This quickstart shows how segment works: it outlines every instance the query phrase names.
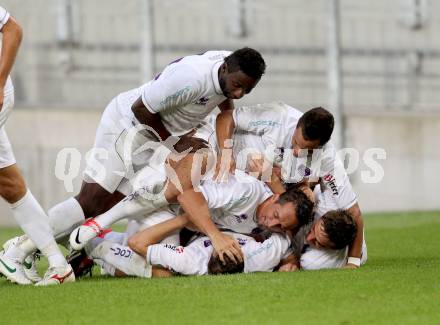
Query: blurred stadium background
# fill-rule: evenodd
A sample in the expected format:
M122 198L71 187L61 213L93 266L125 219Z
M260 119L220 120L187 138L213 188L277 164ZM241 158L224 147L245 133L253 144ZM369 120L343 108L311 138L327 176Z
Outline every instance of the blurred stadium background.
M440 40L440 2L432 0L373 0L367 1L345 0L271 0L190 0L93 0L3 0L1 5L7 8L23 27L25 37L12 75L16 91L16 107L6 126L18 161L33 192L46 208L70 195L55 174L56 157L63 147L76 148L83 154L91 147L100 116L109 100L120 92L139 86L175 58L212 49L235 49L247 45L261 51L268 65L267 73L257 88L237 105L281 100L302 110L320 105L341 113L340 125L344 125L342 144L359 150L361 159L367 149L378 147L386 150L386 160L378 160L383 167L384 177L379 183L371 184L361 181L362 172L372 172L364 163L350 175L363 211L440 210L436 184L440 183L438 168L440 157L436 139L440 125ZM0 202L0 225L14 225L5 202ZM82 180L79 174L75 181L74 193Z

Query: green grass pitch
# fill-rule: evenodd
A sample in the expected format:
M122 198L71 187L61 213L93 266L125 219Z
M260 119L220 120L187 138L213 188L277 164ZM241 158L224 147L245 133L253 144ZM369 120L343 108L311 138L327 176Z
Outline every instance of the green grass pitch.
M440 213L377 214L365 216L369 260L367 265L357 270L331 270L308 272L195 277L179 277L168 279L113 279L96 275L73 284L45 288L22 287L8 283L4 278L0 278L0 324L212 324L420 324L440 324ZM2 229L0 233L0 242L17 233L16 229Z

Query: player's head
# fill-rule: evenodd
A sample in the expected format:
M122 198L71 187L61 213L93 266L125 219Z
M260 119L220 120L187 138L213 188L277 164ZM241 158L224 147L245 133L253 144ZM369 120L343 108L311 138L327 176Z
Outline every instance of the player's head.
M264 60L259 52L250 48L246 47L235 51L225 58L224 62L219 71L219 83L223 93L227 98L234 99L238 99L249 93L254 88L261 78L265 71L266 65Z
M208 264L208 273L211 274L215 275L222 274L227 274L242 273L244 269L244 263L243 261L237 264L233 261L226 255L224 255L225 264L222 263L218 255L216 254L212 254Z
M311 229L306 238L306 240L310 246L320 248L341 249L351 244L356 236L357 228L356 224L352 216L346 210L334 210L328 212L313 224Z
M260 228L267 229L273 232L284 232L296 229L309 222L312 221L313 203L302 190L296 188L292 188L280 195L275 194L260 205L257 210L257 222Z
M315 149L327 143L329 140L332 134L334 126L334 116L328 111L321 107L316 107L303 114L299 120L292 139L292 145L295 156L298 156L299 151L302 149Z

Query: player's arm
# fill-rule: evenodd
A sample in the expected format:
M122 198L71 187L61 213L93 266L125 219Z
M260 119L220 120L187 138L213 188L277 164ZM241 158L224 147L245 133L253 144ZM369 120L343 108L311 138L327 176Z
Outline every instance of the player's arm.
M158 243L171 234L176 231L182 228L187 224L188 220L185 215L179 215L174 218L160 223L137 233L131 236L128 241L128 246L134 251L138 254L142 256L146 256L149 246L153 245Z
M357 233L355 238L352 244L349 248L348 253L348 258L352 257L354 263L349 263L343 268L358 268L360 265L360 261L362 250L364 225L362 216L360 208L358 203L356 203L347 210L355 220L357 227Z
M292 254L288 256L284 258L283 258L278 266L278 272L291 272L298 271L300 268L300 259L297 255L293 254Z
M187 214L189 219L199 230L210 238L214 248L223 263L225 253L232 261L242 261L243 259L242 252L239 244L234 238L219 231L219 230L212 220L209 211L208 203L202 193L196 191L192 189L182 192L177 198L179 203Z
M0 31L1 31L3 35L2 42L2 47L0 61L0 111L3 104L4 89L8 76L10 73L18 51L23 35L22 29L19 24L15 21L13 17L9 17L6 23Z
M228 99L219 105L221 112L217 117L216 122L216 131L217 141L219 148L219 154L217 158L217 162L216 169L214 177L218 179L226 179L229 173L233 174L236 166L234 158L232 153L233 141L233 136L235 128L235 124L232 113L234 108L232 100Z
M141 97L139 97L132 106L132 111L137 120L142 124L146 125L152 128L157 134L149 130L150 134L151 134L156 138L161 141L165 141L171 134L166 128L163 123L159 114L155 113L151 113L147 108L143 102Z

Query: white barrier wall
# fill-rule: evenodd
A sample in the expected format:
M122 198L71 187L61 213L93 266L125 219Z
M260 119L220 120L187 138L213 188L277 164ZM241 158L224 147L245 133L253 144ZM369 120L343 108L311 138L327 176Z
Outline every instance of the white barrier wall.
M440 182L438 170L440 158L436 135L440 127L440 115L423 117L382 115L351 115L347 120L347 146L359 149L361 161L360 166L351 176L354 187L359 197L363 212L397 210L429 210L440 209L440 201L438 197L437 186ZM32 191L46 209L76 192L81 182L81 172L75 180L74 193L67 193L62 181L56 178L55 173L56 157L60 150L67 147L76 148L82 153L82 167L85 153L92 145L96 128L101 114L100 110L15 109L6 126L19 164ZM367 150L374 147L386 149L387 160L375 160L383 166L384 174L382 181L376 184L367 184L362 181L372 169L362 162L362 158ZM0 225L13 225L14 222L6 204L0 201Z

